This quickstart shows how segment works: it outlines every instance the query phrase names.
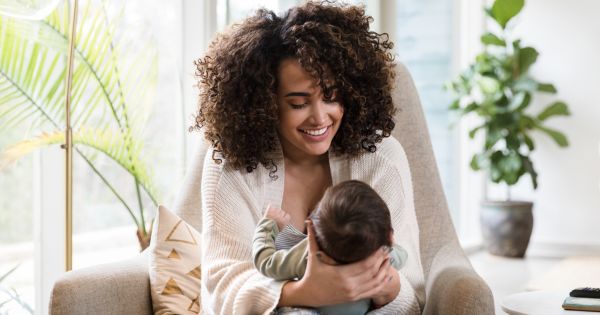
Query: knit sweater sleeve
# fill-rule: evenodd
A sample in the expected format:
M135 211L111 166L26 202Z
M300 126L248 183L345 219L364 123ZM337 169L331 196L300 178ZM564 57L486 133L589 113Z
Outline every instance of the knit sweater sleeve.
M202 244L202 305L203 313L210 314L269 314L277 305L284 282L272 280L262 275L255 269L252 259L252 240L254 228L260 214L260 206L252 191L244 181L240 172L235 170L228 170L226 163L217 164L213 162L209 151L204 165L202 183L203 223L202 231L203 235Z
M396 299L385 306L371 313L374 314L420 314L425 299L424 292L424 276L420 256L419 229L414 206L412 182L410 170L405 152L399 142L392 138L387 138L378 147L376 152L363 160L359 165L363 169L361 177L365 178L386 202L390 211L394 233L394 242L406 250L407 254L406 264L399 270L401 286L400 292Z

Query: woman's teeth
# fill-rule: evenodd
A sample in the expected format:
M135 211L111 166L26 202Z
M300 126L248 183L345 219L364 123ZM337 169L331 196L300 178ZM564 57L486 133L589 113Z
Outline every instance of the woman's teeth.
M314 136L318 136L322 135L326 132L328 127L325 127L321 129L311 130L302 130L301 128L301 131L309 135Z

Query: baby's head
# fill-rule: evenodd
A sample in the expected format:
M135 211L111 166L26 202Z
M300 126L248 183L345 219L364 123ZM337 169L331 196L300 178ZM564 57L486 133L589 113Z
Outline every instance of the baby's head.
M369 256L382 246L390 246L393 232L389 209L379 195L368 185L360 181L350 180L341 183L329 188L325 193L317 209L311 215L317 241L321 250L340 264L352 263L363 259Z

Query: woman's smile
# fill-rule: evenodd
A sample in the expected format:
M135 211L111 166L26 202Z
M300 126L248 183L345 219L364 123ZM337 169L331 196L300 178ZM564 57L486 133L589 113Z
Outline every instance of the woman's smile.
M299 129L299 131L303 133L307 140L312 141L321 141L325 139L328 135L328 133L330 130L331 125L316 129L315 128L311 129Z

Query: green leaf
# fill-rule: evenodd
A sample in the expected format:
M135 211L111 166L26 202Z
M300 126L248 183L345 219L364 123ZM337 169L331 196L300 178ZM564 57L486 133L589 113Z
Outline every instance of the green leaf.
M460 108L460 99L457 99L455 100L450 104L449 109L452 110L459 110Z
M489 159L486 152L478 154L474 154L471 160L470 165L471 169L475 171L479 171L480 170L488 167L490 163L489 164Z
M531 98L530 94L526 92L520 92L513 96L514 97L510 100L509 107L508 105L509 110L514 111L520 112L524 109L530 104Z
M475 136L478 131L487 126L485 125L487 124L482 124L484 125L481 125L469 131L469 135L470 139L474 139Z
M548 128L538 124L534 127L539 130L545 133L551 137L560 147L567 147L569 144L567 139L565 135L562 133L553 129Z
M532 181L532 185L534 189L537 189L538 185L537 179L538 175L534 168L532 161L527 157L523 157L522 161L525 172L529 173Z
M538 120L543 121L550 117L555 116L569 116L570 114L568 107L565 103L560 101L556 101L544 109L537 117Z
M558 92L557 91L553 84L547 83L539 83L538 86L537 90L541 92L554 93Z
M471 169L475 171L478 171L482 168L479 165L478 160L478 156L476 153L472 158L470 164Z
M501 130L497 129L490 129L486 135L485 145L484 146L486 150L488 150L492 148L499 140L503 138L503 136Z
M481 36L481 42L486 45L505 46L506 42L502 39L495 35L495 34L489 32Z
M537 60L538 54L537 50L531 47L525 47L520 49L518 57L519 65L519 73L521 74L525 74L533 63Z
M502 180L508 185L513 185L517 183L521 175L521 171L522 165L521 156L513 150L508 154L503 154L502 158L497 162L498 166L502 173Z
M461 115L465 115L469 113L478 109L479 107L480 106L476 103L472 103L468 105L463 109Z
M493 5L491 10L491 14L493 18L497 21L500 26L504 29L509 21L520 12L524 5L524 0L496 0Z
M533 92L537 90L539 90L539 84L534 80L526 76L522 76L515 80L513 86L514 90L519 91L524 91L532 93Z
M484 94L486 94L490 95L495 93L499 91L501 86L499 81L494 78L486 76L482 76L478 81L478 84Z
M522 134L524 141L527 146L529 150L529 151L533 151L535 148L535 146L533 140L527 134L523 133Z

